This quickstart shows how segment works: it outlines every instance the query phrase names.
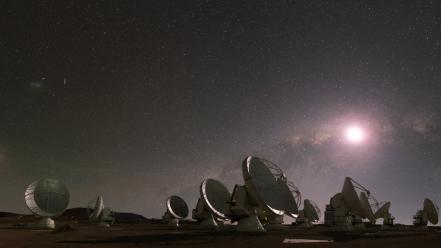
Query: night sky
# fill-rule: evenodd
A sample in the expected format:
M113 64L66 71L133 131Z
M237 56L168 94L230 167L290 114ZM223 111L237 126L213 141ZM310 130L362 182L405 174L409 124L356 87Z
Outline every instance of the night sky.
M277 163L302 192L303 197L313 199L323 211L331 196L340 191L345 177L349 176L367 187L379 201L392 201L391 211L399 223L409 223L426 196L441 205L441 1L244 1L23 1L0 2L0 211L28 212L24 203L24 190L32 181L45 177L59 178L70 188L71 207L84 206L98 194L102 194L107 205L116 210L134 212L158 219L165 210L164 202L171 193L184 197L192 210L199 195L199 183L207 177L219 179L231 190L235 184L242 184L241 163L247 154L262 157ZM361 142L350 141L344 134L351 125L359 128L364 136Z

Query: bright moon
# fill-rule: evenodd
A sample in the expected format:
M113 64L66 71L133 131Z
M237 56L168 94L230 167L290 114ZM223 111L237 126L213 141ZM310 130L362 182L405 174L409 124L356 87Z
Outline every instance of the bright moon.
M356 126L350 126L352 127L348 127L345 132L345 136L347 140L353 143L359 143L363 141L365 137L363 130L360 127Z

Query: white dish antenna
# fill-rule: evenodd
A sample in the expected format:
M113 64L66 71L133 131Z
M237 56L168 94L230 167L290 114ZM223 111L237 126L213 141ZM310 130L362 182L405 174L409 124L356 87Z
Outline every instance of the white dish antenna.
M185 219L188 215L189 210L187 205L185 201L180 197L175 195L172 195L167 199L166 204L167 208L166 212L162 218L169 222L167 223L174 225L179 226L179 220Z
M195 208L192 212L192 218L197 220L201 226L210 227L218 227L218 222L222 222L228 220L228 218L226 215L229 206L228 203L231 199L231 195L227 188L220 181L213 179L208 178L203 181L200 186L200 197Z
M286 177L278 166L266 160L257 157L249 156L243 161L242 166L243 177L245 182L245 186L236 185L231 198L229 212L228 216L234 221L238 221L237 231L250 231L254 232L265 231L260 221L263 221L269 224L279 224L283 223L283 215L286 214L293 217L298 217L298 208L300 201L300 193L293 183L288 182Z
M293 194L288 184L286 177L278 166L266 160L250 156L245 159L242 167L244 180L249 193L259 204L262 207L274 215L283 215L286 211L287 215L298 216L298 204L299 204Z
M90 223L91 222L97 222L102 225L107 227L114 223L115 220L112 212L110 208L105 206L104 203L103 196L99 195L94 203L93 202L89 204L88 209L89 211L90 209L90 213L88 214Z
M96 200L95 205L93 209L93 211L89 216L90 221L94 222L98 221L100 217L102 214L104 207L103 197L100 195L99 195Z
M37 216L42 217L39 223L37 223L36 227L41 228L55 228L55 224L51 217L59 216L64 212L67 207L69 203L69 192L66 186L57 179L50 179L46 178L34 182L30 184L27 188L25 192L25 201L27 206L32 213Z
M230 201L231 195L227 188L220 182L214 179L205 179L201 184L200 190L201 196L204 202L207 207L214 215L218 219L224 220L229 218L225 215L228 209L228 202Z

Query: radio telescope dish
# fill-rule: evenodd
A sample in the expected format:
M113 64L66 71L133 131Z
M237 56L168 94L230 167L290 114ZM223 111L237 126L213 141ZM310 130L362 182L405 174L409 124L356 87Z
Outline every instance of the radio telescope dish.
M374 216L376 219L381 218L382 218L390 213L389 212L389 211L391 204L390 202L387 202L375 212Z
M378 202L371 195L368 189L349 177L346 176L341 193L337 193L331 198L330 203L326 206L325 217L325 225L335 226L339 229L346 231L350 231L356 229L364 229L363 218L368 218L373 224L375 220L372 207L378 208ZM360 193L358 196L357 189Z
M337 208L341 206L343 201L342 198L342 193L338 193L336 194L331 198L330 202L333 208Z
M296 219L296 223L299 224L303 225L307 227L312 227L313 222L318 222L321 216L321 212L316 203L311 200L307 199L304 200L304 205L303 210L301 210L300 209L298 218Z
M416 214L414 215L413 220L414 218L413 224L419 226L425 226L430 222L434 225L438 224L438 219L439 211L437 206L430 199L426 198L425 200L424 198L423 208L422 210L418 210Z
M386 226L391 226L395 223L394 222L395 217L391 215L391 214L389 211L391 204L390 202L385 202L375 213L374 215L375 219L383 218L383 225Z
M251 156L245 158L242 164L243 177L245 182L245 186L236 185L231 198L229 211L227 215L233 222L238 220L238 225L236 230L241 231L260 232L265 230L262 225L261 221L267 224L273 224L278 225L283 223L283 215L286 214L293 217L298 215L298 206L300 202L300 193L294 185L289 182L280 168L276 165L266 160Z
M423 211L427 214L428 221L429 221L434 225L436 225L438 222L439 209L438 208L430 199L426 198L427 199L424 199L423 207Z
M356 192L351 178L347 177L346 176L344 183L342 191L342 198L346 206L350 209L352 213L359 216L363 216L365 211Z
M36 227L41 228L48 228L52 229L55 228L55 223L51 218L62 214L68 206L69 202L69 192L66 186L57 179L50 179L46 178L34 182L30 184L27 188L25 192L25 200L26 204L29 209L33 214L42 218L36 225Z
M202 182L201 187L201 195L210 211L214 214L216 218L223 219L227 219L225 214L228 207L227 202L231 199L231 195L227 188L220 182L214 179L207 179Z
M229 219L226 215L229 206L228 203L231 199L231 195L227 188L219 181L214 179L206 179L201 183L200 190L200 197L196 206L192 213L192 217L197 220L202 226L206 226L217 227L217 221L223 221Z
M365 211L364 210L364 215L363 217L367 218L371 223L375 223L376 217L375 219L374 214L367 195L366 192L360 192L360 201Z
M103 226L107 226L107 227L114 223L114 219L113 214L110 208L104 206L103 196L99 195L96 200L95 203L89 204L88 209L90 210L90 214L88 214L90 223L91 222L97 222L101 225Z
M321 212L319 208L315 202L311 200L307 199L305 199L304 202L304 208L303 210L306 217L310 220L314 222L318 221L319 220L321 216Z
M89 215L89 219L92 221L97 221L101 215L104 208L104 204L103 199L101 195L99 195L96 200L95 205L93 209L93 212Z
M283 198L285 201L285 214L293 218L297 218L299 214L299 208L301 201L301 194L297 187L295 186L293 182L287 180L285 185L282 184L282 187L288 188L283 191L287 195Z
M184 219L188 216L188 211L189 213L188 207L184 200L178 196L172 195L167 199L166 204L167 208L166 212L163 217L163 219L167 221L170 224L174 225L179 226L179 220Z
M250 156L245 159L242 167L245 184L250 193L256 201L268 211L275 215L283 215L285 211L291 215L298 215L298 205L291 191L287 185L287 181L285 176L278 166L266 160ZM274 173L270 170L276 171Z

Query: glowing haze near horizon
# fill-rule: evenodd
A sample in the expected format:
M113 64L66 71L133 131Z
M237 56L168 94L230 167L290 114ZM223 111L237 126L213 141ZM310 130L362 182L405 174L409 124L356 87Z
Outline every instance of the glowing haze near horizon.
M180 195L193 209L199 194L199 183L207 177L219 179L231 190L235 184L242 184L241 163L247 154L262 157L277 163L298 187L305 198L315 200L323 211L331 196L340 191L345 177L350 176L368 188L379 201L392 201L391 211L399 223L409 223L426 196L441 204L441 60L440 5L426 1L409 4L393 1L240 1L136 1L113 3L94 1L87 4L65 1L1 2L1 24L0 123L0 211L28 212L24 204L24 190L32 181L44 177L59 178L70 188L71 207L84 206L98 194L103 194L105 203L115 210L140 213L146 216L159 218L165 209L165 199L172 194Z

